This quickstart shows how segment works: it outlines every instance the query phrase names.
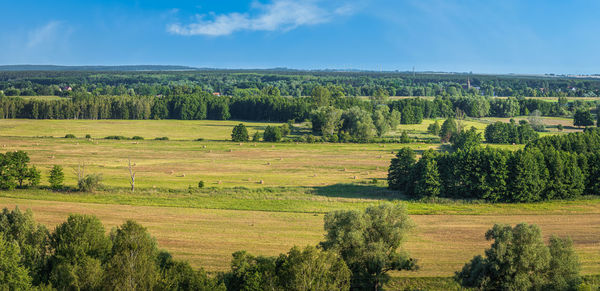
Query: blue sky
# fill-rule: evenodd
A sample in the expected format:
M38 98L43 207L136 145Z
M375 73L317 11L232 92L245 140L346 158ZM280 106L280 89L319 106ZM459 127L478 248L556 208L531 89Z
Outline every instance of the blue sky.
M348 68L376 70L418 70L488 73L552 73L591 74L600 73L600 1L571 0L567 1L547 0L318 0L280 0L232 1L220 0L172 1L123 1L109 0L71 1L22 0L18 1L2 1L0 23L0 64L118 65L125 64L162 64L225 68L261 68L284 67L302 69Z

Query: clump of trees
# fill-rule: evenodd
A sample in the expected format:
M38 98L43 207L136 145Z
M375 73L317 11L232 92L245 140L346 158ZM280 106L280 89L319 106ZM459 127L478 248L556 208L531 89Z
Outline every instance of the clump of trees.
M103 225L95 216L85 215L71 215L52 232L35 222L30 211L23 213L17 208L11 211L5 208L0 215L0 270L3 274L0 287L12 290L28 290L35 286L42 288L51 286L60 290L114 290L118 289L133 290L225 290L225 286L216 279L208 276L202 269L196 271L186 262L174 260L167 252L159 251L155 240L144 227L132 221L128 221L122 225L112 230L108 236Z
M527 121L521 120L518 125L511 118L510 123L496 122L487 126L485 130L485 138L488 143L509 144L526 144L533 140L539 138L539 135Z
M593 126L594 124L594 120L591 113L588 109L584 108L580 109L577 109L575 112L573 117L574 121L574 125L580 127L584 127Z
M332 106L326 106L318 108L311 113L311 119L312 129L314 133L322 136L326 140L334 142L351 140L357 142L367 142L371 140L375 137L381 137L388 132L396 128L400 122L400 114L397 110L392 110L387 106L381 105L375 107L371 112L367 109L356 106L351 107L345 110L339 109Z
M17 208L11 211L5 208L0 214L0 270L3 276L0 280L0 287L15 290L52 287L61 290L242 290L371 290L379 290L389 278L388 272L395 270L416 270L416 261L400 249L408 231L413 225L403 206L396 204L382 204L369 207L363 211L339 211L328 214L325 218L326 239L319 246L293 247L287 253L274 257L254 256L244 251L233 252L230 271L211 277L202 269L194 270L187 262L174 260L168 252L160 251L155 240L144 227L133 221L128 221L112 230L108 236L99 218L89 215L71 215L52 232L35 222L31 210L24 213Z
M26 152L22 151L15 151L13 152L0 153L0 189L9 190L16 188L23 188L35 186L39 184L41 175L39 170L34 166L29 166L30 159Z
M302 249L294 246L287 254L282 254L278 257L253 256L244 251L234 252L230 272L223 275L228 290L379 290L389 280L389 271L413 270L417 269L416 260L401 250L401 246L413 225L403 206L396 204L382 204L377 206L372 206L363 211L339 211L328 213L324 218L326 235L325 240L316 247L309 246Z
M337 211L329 213L325 216L325 240L319 245L325 250L330 250L339 253L352 272L352 290L379 290L389 279L388 271L417 270L416 261L400 248L413 224L407 214L406 210L402 205L394 204L380 204L382 205L369 207L364 211Z
M481 290L577 290L582 281L580 274L580 265L577 255L574 250L570 239L553 236L549 239L549 244L545 244L541 234L540 228L535 225L519 224L514 227L507 225L494 225L492 229L488 230L485 235L486 239L494 241L490 248L485 251L485 257L478 255L465 265L462 270L456 273L455 278L463 287L474 288Z
M491 148L483 148L472 142L465 142L462 146L454 145L458 149L452 153L427 150L418 161L410 148L401 149L392 160L388 173L388 184L390 189L403 191L408 197L421 198L443 197L465 199L482 199L493 202L530 202L555 199L568 199L577 197L585 193L595 195L600 195L600 155L594 148L594 144L600 141L599 130L589 130L588 132L564 135L559 137L546 137L536 140L525 148L514 152ZM477 134L467 132L471 138Z

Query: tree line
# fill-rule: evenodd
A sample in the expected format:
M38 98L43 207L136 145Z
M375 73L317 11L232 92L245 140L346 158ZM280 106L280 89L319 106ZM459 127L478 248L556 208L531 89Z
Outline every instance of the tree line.
M591 97L600 96L600 81L592 78L572 78L557 76L522 76L459 74L441 74L398 72L356 72L273 70L203 70L199 71L156 71L134 72L62 71L26 71L0 72L0 90L7 96L45 96L49 95L68 96L83 94L98 96L103 95L166 95L172 92L198 89L233 96L238 96L267 87L277 88L283 96L309 96L315 86L334 86L345 92L347 96L374 96L378 90L385 90L392 96L458 96L475 95L496 96L567 97Z
M423 152L421 158L417 161L415 152L409 148L402 148L392 160L388 173L388 183L390 189L403 191L407 196L415 198L427 198L444 197L462 199L481 199L492 202L531 202L556 199L572 199L584 194L593 195L600 195L600 153L594 147L600 138L600 131L596 129L580 133L546 137L532 141L523 149L516 151L509 151L487 147L483 148L479 145L476 138L471 138L471 142L463 142L462 146L457 146L453 152L437 152L430 150ZM464 136L477 136L475 132L465 132Z
M401 248L414 225L403 205L386 203L361 210L343 210L327 213L324 219L325 238L318 246L294 247L278 256L256 256L244 251L233 252L229 271L210 276L203 268L194 269L188 262L174 259L170 253L161 249L145 227L131 220L112 229L108 235L101 221L93 215L72 214L52 231L34 221L32 211L9 210L4 208L0 215L0 288L8 290L254 290L380 290L390 279L389 271L410 271L419 269L418 262ZM534 225L519 224L514 227L506 225L496 225L485 234L486 239L495 241L485 252L485 257L476 256L455 274L454 279L463 286L483 290L571 290L585 287L580 274L580 264L570 239L553 236L548 245L543 242L540 229Z
M304 120L310 117L314 107L332 106L337 109L344 110L357 107L371 112L381 106L388 106L390 111L397 111L401 124L418 124L425 118L450 117L458 110L471 117L510 117L538 112L544 116L560 116L572 114L578 110L589 112L590 102L575 101L569 102L563 97L557 103L534 99L516 98L499 99L475 95L457 96L439 96L432 100L420 98L410 98L392 101L388 100L389 92L382 89L376 90L369 100L349 96L341 89L331 85L325 86L316 85L307 97L284 97L276 87L268 87L237 96L217 96L198 88L186 88L155 95L98 95L76 94L68 98L47 100L34 98L26 99L15 97L0 97L0 118L61 119L170 119L193 120L207 119L218 120L234 119L241 120L273 121Z

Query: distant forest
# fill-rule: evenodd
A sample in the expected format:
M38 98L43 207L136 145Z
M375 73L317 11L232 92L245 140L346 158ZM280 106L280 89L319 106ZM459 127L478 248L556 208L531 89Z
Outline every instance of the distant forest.
M82 67L76 70L64 71L59 69L68 67L49 66L43 68L48 71L0 71L0 89L7 95L21 95L25 96L44 95L59 95L64 96L87 92L93 95L167 95L173 90L173 86L182 86L184 90L200 90L213 93L218 92L224 95L233 96L252 94L254 90L262 90L268 87L276 87L282 96L309 96L316 85L335 87L347 96L373 96L381 89L385 90L389 96L461 96L474 95L514 97L520 96L539 97L600 97L600 78L574 78L554 76L491 75L424 73L362 72L343 72L276 70L192 70L188 67L170 66L165 67L155 66L95 67ZM112 68L123 70L113 72L105 71ZM164 71L149 71L163 67ZM72 87L70 91L60 90L66 87ZM17 69L22 67L6 67L5 69ZM94 71L80 71L87 69Z
M320 123L338 120L335 116L349 112L372 130L378 121L392 118L403 124L419 124L423 119L454 116L459 112L471 117L509 117L533 114L547 116L570 116L577 110L591 110L597 102L584 99L567 100L569 96L592 97L600 95L600 79L588 78L545 77L498 75L446 74L425 74L357 72L249 71L123 71L115 72L93 71L0 71L0 118L63 119L166 119L199 120L203 119L224 120L228 119L285 122L321 118ZM525 98L525 96L559 97L558 102ZM393 99L389 96L409 96L402 99ZM64 98L47 98L34 96L59 96ZM508 96L508 98L491 98L494 96ZM419 98L427 95L434 98Z

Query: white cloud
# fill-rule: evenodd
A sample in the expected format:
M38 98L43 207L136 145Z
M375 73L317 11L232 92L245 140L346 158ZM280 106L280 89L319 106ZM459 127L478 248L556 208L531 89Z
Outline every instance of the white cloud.
M213 15L212 20L206 20L206 15L201 15L197 16L197 22L183 25L181 24L172 24L168 26L168 31L175 34L186 35L200 35L217 36L228 35L238 31L246 30L253 31L272 31L281 30L285 31L293 29L300 26L320 24L328 22L337 16L353 14L355 10L353 6L348 4L339 5L334 7L322 5L316 0L274 0L269 4L263 4L256 1L252 6L253 9L259 12L254 14L248 13L233 13L217 15Z
M50 22L42 26L32 30L28 33L27 48L34 48L46 44L50 43L54 43L55 39L59 36L61 23L57 21L50 21Z

